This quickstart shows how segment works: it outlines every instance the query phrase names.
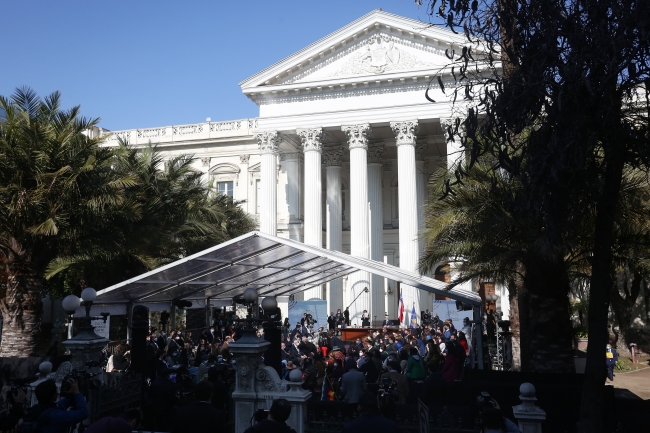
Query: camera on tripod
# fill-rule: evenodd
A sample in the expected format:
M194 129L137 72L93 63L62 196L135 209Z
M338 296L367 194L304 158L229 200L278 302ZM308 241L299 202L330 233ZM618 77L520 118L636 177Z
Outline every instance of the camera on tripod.
M396 382L391 378L384 375L381 379L379 386L378 394L380 403L380 406L384 406L392 404L396 404L398 401L398 397L396 389Z

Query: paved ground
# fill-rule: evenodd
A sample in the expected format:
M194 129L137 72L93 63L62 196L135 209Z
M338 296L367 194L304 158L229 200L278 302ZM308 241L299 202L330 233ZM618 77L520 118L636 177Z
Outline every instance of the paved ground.
M612 382L607 381L607 385L612 385L618 389L626 389L637 396L646 400L650 399L650 367L646 367L646 368L632 372L626 373L615 373L614 381Z

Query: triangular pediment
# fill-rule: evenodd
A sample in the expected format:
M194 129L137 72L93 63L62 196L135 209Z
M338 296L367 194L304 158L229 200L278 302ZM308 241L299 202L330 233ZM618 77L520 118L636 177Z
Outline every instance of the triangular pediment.
M333 80L357 80L365 78L371 80L383 75L400 75L426 71L432 73L448 64L449 60L445 55L445 50L459 49L465 42L463 35L457 35L447 30L418 21L402 17L377 10L370 13L246 80L240 83L244 93L249 93L294 85L303 85L327 83Z

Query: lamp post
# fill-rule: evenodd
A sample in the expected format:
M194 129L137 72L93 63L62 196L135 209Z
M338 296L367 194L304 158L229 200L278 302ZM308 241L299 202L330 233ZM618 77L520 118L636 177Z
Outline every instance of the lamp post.
M87 287L81 292L81 301L76 295L70 295L63 299L62 305L64 309L70 316L70 324L75 320L80 321L79 332L73 337L62 343L70 352L72 356L72 364L77 368L85 365L87 361L96 360L99 358L99 353L106 343L108 343L108 339L101 337L95 333L92 324L92 320L103 320L105 323L110 313L101 313L99 317L94 317L90 315L90 310L97 296L97 292L93 288ZM73 317L74 313L82 304L85 308L85 316L77 318Z

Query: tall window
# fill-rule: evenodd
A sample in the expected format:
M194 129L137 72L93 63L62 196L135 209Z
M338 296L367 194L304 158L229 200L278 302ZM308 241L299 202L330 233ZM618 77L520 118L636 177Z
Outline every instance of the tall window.
M218 192L221 194L226 195L232 198L234 194L233 187L234 182L232 181L225 181L223 182L218 182L217 185Z
M260 188L261 184L260 179L257 179L256 182L256 214L260 214L260 206L261 190Z

